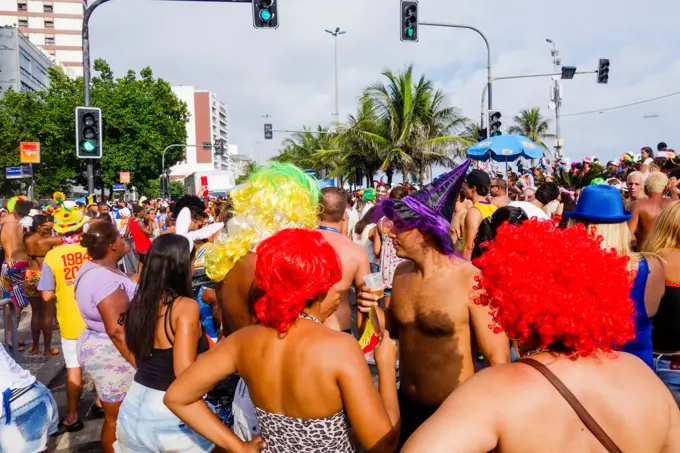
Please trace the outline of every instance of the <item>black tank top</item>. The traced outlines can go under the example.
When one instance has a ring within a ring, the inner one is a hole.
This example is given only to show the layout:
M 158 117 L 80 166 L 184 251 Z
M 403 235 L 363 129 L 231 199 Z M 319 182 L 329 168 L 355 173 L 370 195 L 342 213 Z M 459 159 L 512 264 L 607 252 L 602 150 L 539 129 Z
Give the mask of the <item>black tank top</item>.
M 666 352 L 675 352 L 680 351 L 680 285 L 668 282 L 666 282 L 666 287 L 664 295 L 660 302 L 659 308 L 656 316 L 652 319 L 653 325 L 652 343 L 655 350 Z
M 160 391 L 166 391 L 175 379 L 173 354 L 174 344 L 167 332 L 168 325 L 174 338 L 175 333 L 172 323 L 172 311 L 174 304 L 178 297 L 174 296 L 166 295 L 163 303 L 167 307 L 164 317 L 164 329 L 166 337 L 173 347 L 165 349 L 153 349 L 149 358 L 143 361 L 137 359 L 137 371 L 134 378 L 134 381 L 146 387 Z M 198 342 L 197 350 L 198 354 L 205 352 L 209 349 L 209 343 L 203 331 Z

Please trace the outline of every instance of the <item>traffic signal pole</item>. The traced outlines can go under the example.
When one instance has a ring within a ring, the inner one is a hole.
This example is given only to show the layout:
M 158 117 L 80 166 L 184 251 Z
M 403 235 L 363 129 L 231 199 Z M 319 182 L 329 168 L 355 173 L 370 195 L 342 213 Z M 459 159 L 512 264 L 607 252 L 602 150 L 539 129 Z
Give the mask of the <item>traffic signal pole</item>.
M 102 4 L 107 2 L 110 0 L 96 0 L 85 9 L 83 20 L 82 33 L 83 57 L 83 84 L 84 104 L 85 108 L 90 106 L 90 83 L 91 77 L 90 54 L 89 31 L 89 20 L 94 10 Z M 92 159 L 88 159 L 87 166 L 88 192 L 90 194 L 94 194 L 94 164 Z
M 488 103 L 487 107 L 489 111 L 493 109 L 492 94 L 492 83 L 494 79 L 492 77 L 492 64 L 491 49 L 489 41 L 482 31 L 475 27 L 462 24 L 456 24 L 432 22 L 419 22 L 419 25 L 440 27 L 457 28 L 472 30 L 481 36 L 487 48 L 487 84 L 485 88 L 485 95 L 488 90 Z M 480 120 L 480 130 L 483 129 L 486 122 L 486 117 L 483 108 Z
M 561 76 L 563 74 L 560 72 L 555 72 L 553 73 L 529 74 L 512 75 L 506 76 L 492 77 L 487 85 L 485 85 L 482 92 L 481 101 L 481 116 L 483 119 L 488 117 L 489 105 L 485 103 L 486 96 L 488 88 L 490 87 L 492 82 L 499 80 L 530 78 Z M 597 70 L 591 70 L 587 71 L 577 71 L 574 73 L 578 75 L 583 74 L 588 74 L 597 73 Z

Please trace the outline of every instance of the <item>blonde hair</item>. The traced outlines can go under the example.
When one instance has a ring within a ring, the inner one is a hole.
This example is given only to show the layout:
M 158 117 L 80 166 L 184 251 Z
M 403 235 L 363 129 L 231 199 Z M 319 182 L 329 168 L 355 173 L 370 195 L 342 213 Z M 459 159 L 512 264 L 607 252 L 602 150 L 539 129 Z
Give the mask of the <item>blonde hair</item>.
M 642 252 L 658 254 L 666 249 L 680 248 L 680 201 L 674 201 L 665 207 L 657 217 L 655 224 L 646 240 L 642 246 Z
M 650 174 L 647 178 L 645 182 L 645 187 L 649 193 L 662 193 L 665 189 L 669 182 L 668 177 L 663 173 L 659 172 L 655 172 Z
M 637 177 L 640 178 L 644 183 L 645 179 L 645 175 L 642 172 L 638 171 L 634 171 L 630 173 L 627 178 L 627 182 L 629 182 L 633 177 Z
M 626 222 L 616 223 L 590 223 L 574 219 L 570 219 L 568 224 L 569 228 L 579 223 L 585 225 L 587 231 L 591 231 L 594 229 L 596 235 L 602 238 L 601 247 L 604 249 L 614 249 L 622 256 L 630 256 L 632 260 L 636 261 L 640 258 L 631 250 L 631 233 Z

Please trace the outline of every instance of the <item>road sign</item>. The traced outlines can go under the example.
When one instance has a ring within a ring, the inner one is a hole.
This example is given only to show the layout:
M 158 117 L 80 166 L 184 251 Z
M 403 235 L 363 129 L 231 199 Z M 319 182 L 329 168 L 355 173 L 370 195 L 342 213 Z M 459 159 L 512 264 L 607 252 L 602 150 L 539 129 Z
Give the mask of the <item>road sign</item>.
M 20 142 L 20 163 L 39 164 L 40 162 L 40 142 Z
M 122 191 L 126 191 L 126 184 L 114 184 L 112 187 L 113 191 L 117 191 L 118 192 Z
M 268 140 L 274 139 L 273 138 L 273 128 L 272 124 L 268 123 L 266 124 L 264 124 L 264 138 Z
M 18 167 L 6 167 L 6 179 L 17 179 L 28 178 L 32 177 L 32 168 L 29 166 L 22 166 Z
M 120 172 L 120 176 L 119 174 L 121 184 L 126 184 L 130 183 L 130 173 L 128 172 Z

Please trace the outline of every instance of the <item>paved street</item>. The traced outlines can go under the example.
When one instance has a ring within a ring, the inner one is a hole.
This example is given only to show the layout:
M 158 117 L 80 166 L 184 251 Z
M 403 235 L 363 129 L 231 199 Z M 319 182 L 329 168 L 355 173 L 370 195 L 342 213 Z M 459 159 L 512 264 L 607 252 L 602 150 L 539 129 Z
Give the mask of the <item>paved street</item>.
M 64 414 L 66 410 L 65 375 L 64 359 L 62 355 L 47 357 L 30 355 L 27 351 L 31 344 L 30 324 L 31 310 L 29 306 L 23 312 L 19 326 L 19 340 L 26 342 L 25 351 L 19 354 L 19 365 L 28 370 L 42 383 L 52 391 L 60 410 L 60 414 Z M 85 429 L 77 433 L 68 433 L 58 437 L 51 438 L 48 444 L 49 452 L 66 453 L 89 453 L 100 452 L 99 440 L 102 420 L 93 420 L 89 413 L 89 409 L 95 398 L 94 386 L 85 375 L 84 391 L 80 407 L 81 419 L 85 424 Z M 55 330 L 53 334 L 53 344 L 55 348 L 61 349 L 61 339 L 59 330 Z M 0 338 L 4 343 L 4 316 L 0 316 Z

